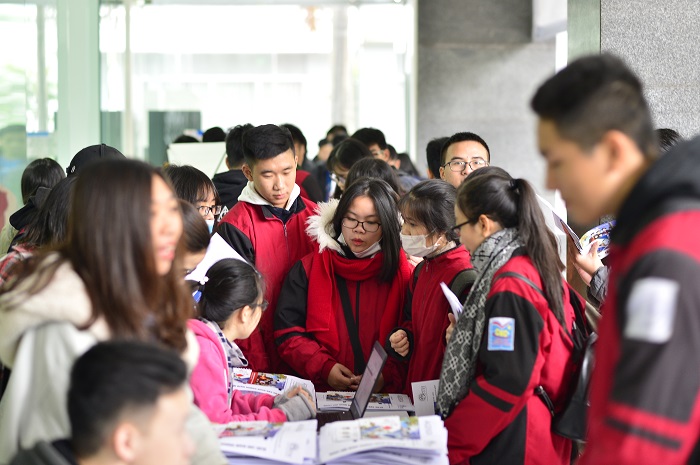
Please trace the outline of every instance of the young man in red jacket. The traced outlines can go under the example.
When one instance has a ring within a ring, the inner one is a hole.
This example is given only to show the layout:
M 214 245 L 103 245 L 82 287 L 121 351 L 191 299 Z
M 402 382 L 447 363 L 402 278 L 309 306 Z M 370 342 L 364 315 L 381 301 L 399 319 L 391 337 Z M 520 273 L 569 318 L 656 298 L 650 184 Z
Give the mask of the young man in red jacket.
M 249 182 L 238 198 L 238 202 L 223 218 L 217 231 L 231 246 L 257 268 L 265 279 L 266 290 L 265 297 L 269 305 L 254 333 L 246 340 L 236 342 L 248 359 L 250 368 L 257 371 L 276 372 L 283 370 L 272 335 L 272 322 L 278 297 L 284 278 L 294 263 L 315 249 L 313 240 L 306 234 L 306 219 L 314 213 L 316 205 L 300 195 L 300 188 L 295 183 L 297 160 L 291 135 L 287 129 L 274 125 L 262 125 L 245 131 L 242 139 L 245 162 L 242 170 Z
M 539 147 L 547 163 L 548 188 L 559 189 L 574 220 L 582 224 L 592 223 L 605 214 L 617 215 L 617 225 L 611 235 L 611 270 L 608 296 L 602 310 L 596 361 L 591 387 L 588 442 L 581 463 L 585 465 L 666 464 L 696 463 L 700 457 L 700 371 L 700 233 L 700 139 L 681 144 L 657 160 L 659 149 L 640 81 L 619 59 L 608 54 L 578 59 L 542 85 L 532 99 L 532 107 L 539 117 L 538 130 Z

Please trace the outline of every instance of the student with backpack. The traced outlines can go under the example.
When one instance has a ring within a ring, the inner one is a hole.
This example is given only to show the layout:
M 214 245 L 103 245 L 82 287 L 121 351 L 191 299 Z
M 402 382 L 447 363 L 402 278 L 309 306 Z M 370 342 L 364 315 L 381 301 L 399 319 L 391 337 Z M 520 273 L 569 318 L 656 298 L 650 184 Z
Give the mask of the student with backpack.
M 464 303 L 477 274 L 472 267 L 468 251 L 458 243 L 458 234 L 452 230 L 455 223 L 454 208 L 457 189 L 443 180 L 429 180 L 417 184 L 398 202 L 403 221 L 401 238 L 404 251 L 409 255 L 423 258 L 414 271 L 404 311 L 402 324 L 390 335 L 389 342 L 391 347 L 390 354 L 409 361 L 405 391 L 411 396 L 411 382 L 439 379 L 445 348 L 445 332 L 449 324 L 450 307 L 439 283 L 445 283 Z
M 207 280 L 200 288 L 201 295 L 198 304 L 198 318 L 189 320 L 188 326 L 196 336 L 200 347 L 199 360 L 190 380 L 195 404 L 215 423 L 227 423 L 233 421 L 264 421 L 279 422 L 308 419 L 315 417 L 314 401 L 300 387 L 285 394 L 277 395 L 244 393 L 233 388 L 233 368 L 247 367 L 248 362 L 244 354 L 234 341 L 246 339 L 256 327 L 267 307 L 267 302 L 263 300 L 264 284 L 262 277 L 250 264 L 236 259 L 223 259 L 214 264 L 206 274 Z
M 570 334 L 574 331 L 575 307 L 583 308 L 582 300 L 570 289 L 561 276 L 563 265 L 559 259 L 555 239 L 547 227 L 533 189 L 527 181 L 513 178 L 501 168 L 485 167 L 471 174 L 458 189 L 455 208 L 456 224 L 463 245 L 469 250 L 477 276 L 458 321 L 452 327 L 443 362 L 437 404 L 448 431 L 449 460 L 453 464 L 569 464 L 571 459 L 572 441 L 552 432 L 553 415 L 562 411 L 568 402 L 576 366 Z

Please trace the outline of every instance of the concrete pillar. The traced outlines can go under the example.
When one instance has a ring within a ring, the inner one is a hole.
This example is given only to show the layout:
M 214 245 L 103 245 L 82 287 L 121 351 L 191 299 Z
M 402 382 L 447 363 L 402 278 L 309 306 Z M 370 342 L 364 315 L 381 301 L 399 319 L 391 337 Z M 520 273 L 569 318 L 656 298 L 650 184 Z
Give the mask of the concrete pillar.
M 669 0 L 661 2 L 650 0 L 569 0 L 569 40 L 579 44 L 588 42 L 590 50 L 582 50 L 590 54 L 601 51 L 613 53 L 624 59 L 641 78 L 645 86 L 645 94 L 650 104 L 657 127 L 670 127 L 676 129 L 685 137 L 695 136 L 700 131 L 700 56 L 697 52 L 697 32 L 700 28 L 700 10 L 695 0 Z M 597 21 L 600 28 L 591 27 Z
M 493 164 L 508 170 L 513 176 L 526 178 L 549 200 L 553 200 L 553 192 L 544 190 L 544 163 L 537 151 L 535 128 L 536 120 L 529 108 L 529 100 L 540 83 L 555 71 L 555 41 L 532 42 L 532 1 L 514 0 L 485 1 L 481 0 L 423 0 L 418 2 L 418 39 L 417 126 L 418 162 L 425 167 L 425 146 L 430 139 L 463 131 L 475 132 L 483 137 L 491 148 Z

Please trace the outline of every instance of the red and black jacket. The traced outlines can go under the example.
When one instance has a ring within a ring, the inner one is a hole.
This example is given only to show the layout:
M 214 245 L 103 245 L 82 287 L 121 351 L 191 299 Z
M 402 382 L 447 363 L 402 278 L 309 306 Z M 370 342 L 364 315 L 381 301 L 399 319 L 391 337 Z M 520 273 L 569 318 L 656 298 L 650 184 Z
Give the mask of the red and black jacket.
M 656 162 L 638 181 L 621 208 L 612 235 L 610 283 L 599 331 L 596 362 L 591 387 L 588 443 L 582 464 L 665 464 L 700 463 L 700 235 L 700 141 L 696 139 L 680 145 Z
M 541 290 L 541 278 L 522 247 L 496 272 L 485 306 L 486 317 L 484 333 L 479 351 L 475 377 L 465 398 L 460 401 L 445 422 L 448 433 L 448 445 L 450 464 L 521 464 L 564 465 L 571 461 L 571 441 L 551 432 L 552 416 L 542 399 L 535 394 L 535 387 L 542 386 L 552 400 L 556 413 L 563 408 L 571 388 L 571 381 L 575 367 L 572 359 L 573 343 L 542 295 L 523 280 L 512 276 L 498 277 L 503 273 L 514 272 L 532 281 Z M 512 350 L 490 350 L 489 341 L 492 318 L 510 318 L 513 324 Z M 576 317 L 569 297 L 569 287 L 562 281 L 565 323 L 570 328 Z
M 293 203 L 285 222 L 273 213 L 273 209 L 267 206 L 254 205 L 244 201 L 238 202 L 224 217 L 218 227 L 217 232 L 239 253 L 255 266 L 264 277 L 266 286 L 265 298 L 269 303 L 268 309 L 263 315 L 257 328 L 248 339 L 235 341 L 248 359 L 250 368 L 256 371 L 277 372 L 282 369 L 272 333 L 273 318 L 280 290 L 285 277 L 295 262 L 317 248 L 315 241 L 306 234 L 306 220 L 312 215 L 316 205 L 312 202 L 299 196 Z

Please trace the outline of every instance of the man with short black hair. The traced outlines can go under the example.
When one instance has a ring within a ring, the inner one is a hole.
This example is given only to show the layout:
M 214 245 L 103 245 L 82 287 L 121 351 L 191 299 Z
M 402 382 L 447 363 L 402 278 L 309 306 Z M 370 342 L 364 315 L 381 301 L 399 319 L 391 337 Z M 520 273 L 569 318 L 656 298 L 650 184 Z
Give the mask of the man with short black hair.
M 438 137 L 440 138 L 435 138 L 428 142 L 426 149 L 426 157 L 428 176 L 429 179 L 440 179 L 440 170 L 442 154 L 442 147 L 449 137 Z
M 369 127 L 357 130 L 351 137 L 360 141 L 367 146 L 373 156 L 387 162 L 395 171 L 399 181 L 401 188 L 404 192 L 408 192 L 413 186 L 417 184 L 420 180 L 399 169 L 400 162 L 398 159 L 398 154 L 395 149 L 387 144 L 384 134 L 381 130 Z
M 479 136 L 471 132 L 460 132 L 451 136 L 442 146 L 439 173 L 440 178 L 450 183 L 456 188 L 475 170 L 490 165 L 490 151 L 486 142 Z
M 617 223 L 611 234 L 610 284 L 603 311 L 590 394 L 589 437 L 581 463 L 585 465 L 668 464 L 697 463 L 700 453 L 700 376 L 696 367 L 700 364 L 698 303 L 700 299 L 700 194 L 700 138 L 680 144 L 659 159 L 659 146 L 641 82 L 619 58 L 605 54 L 578 59 L 548 80 L 538 89 L 530 104 L 539 117 L 538 136 L 540 150 L 546 161 L 548 188 L 559 189 L 573 219 L 580 224 L 593 223 L 606 214 L 616 214 Z
M 242 167 L 245 161 L 243 153 L 242 140 L 243 133 L 254 126 L 252 124 L 238 125 L 231 129 L 226 136 L 225 144 L 226 150 L 226 157 L 225 161 L 228 171 L 215 174 L 212 180 L 219 194 L 222 203 L 228 211 L 236 204 L 240 195 L 248 181 L 242 171 Z
M 140 342 L 115 341 L 96 344 L 77 360 L 72 370 L 68 399 L 68 413 L 72 438 L 51 443 L 41 441 L 29 450 L 20 451 L 10 465 L 120 465 L 124 464 L 145 465 L 188 465 L 195 445 L 184 428 L 192 403 L 186 390 L 187 368 L 180 356 L 171 350 Z
M 277 372 L 282 368 L 272 334 L 272 318 L 284 278 L 294 263 L 315 249 L 314 242 L 306 233 L 306 221 L 314 212 L 316 204 L 300 195 L 301 190 L 295 182 L 297 165 L 291 133 L 285 128 L 269 124 L 252 128 L 244 132 L 242 140 L 245 161 L 241 170 L 249 181 L 240 196 L 238 202 L 221 221 L 217 231 L 233 248 L 257 268 L 265 278 L 266 289 L 265 298 L 269 303 L 268 310 L 264 313 L 256 330 L 248 339 L 236 342 L 248 359 L 249 365 L 254 371 Z

